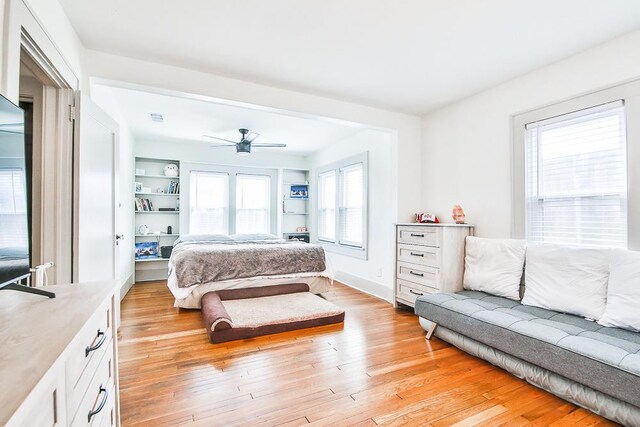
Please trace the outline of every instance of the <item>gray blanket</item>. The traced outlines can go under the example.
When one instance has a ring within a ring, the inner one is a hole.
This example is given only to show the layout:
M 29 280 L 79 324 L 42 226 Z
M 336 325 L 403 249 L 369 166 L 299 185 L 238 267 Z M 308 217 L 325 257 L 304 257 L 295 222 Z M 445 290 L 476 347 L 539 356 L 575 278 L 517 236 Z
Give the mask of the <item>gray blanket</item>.
M 175 271 L 178 287 L 185 288 L 204 283 L 233 279 L 310 272 L 323 272 L 326 268 L 324 251 L 321 246 L 298 242 L 291 242 L 279 240 L 246 242 L 181 242 L 174 247 L 169 265 L 171 270 Z

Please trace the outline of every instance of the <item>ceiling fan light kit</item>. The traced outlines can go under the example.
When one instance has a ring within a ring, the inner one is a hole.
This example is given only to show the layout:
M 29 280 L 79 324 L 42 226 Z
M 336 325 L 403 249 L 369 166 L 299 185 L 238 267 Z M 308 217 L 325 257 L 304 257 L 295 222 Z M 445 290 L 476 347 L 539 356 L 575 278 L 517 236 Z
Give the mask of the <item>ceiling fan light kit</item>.
M 223 144 L 209 146 L 213 148 L 228 147 L 235 146 L 237 154 L 241 156 L 247 156 L 251 154 L 251 149 L 252 145 L 257 147 L 280 148 L 286 147 L 286 144 L 274 144 L 270 143 L 258 144 L 251 144 L 260 134 L 252 132 L 245 128 L 241 128 L 237 130 L 242 134 L 241 140 L 237 142 L 209 135 L 202 135 L 205 137 L 222 141 L 225 143 Z

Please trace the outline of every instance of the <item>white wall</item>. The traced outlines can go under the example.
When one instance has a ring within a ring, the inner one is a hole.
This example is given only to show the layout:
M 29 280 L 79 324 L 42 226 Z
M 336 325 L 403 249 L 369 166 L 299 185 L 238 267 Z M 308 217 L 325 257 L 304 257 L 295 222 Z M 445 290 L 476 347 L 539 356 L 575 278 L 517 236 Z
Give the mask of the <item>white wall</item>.
M 309 161 L 312 169 L 311 182 L 316 183 L 316 169 L 363 152 L 368 151 L 368 168 L 369 182 L 368 213 L 369 217 L 368 226 L 368 256 L 366 260 L 335 253 L 328 249 L 326 253 L 336 273 L 336 279 L 384 299 L 391 301 L 392 295 L 394 259 L 394 211 L 389 202 L 393 197 L 395 189 L 392 183 L 393 168 L 392 151 L 393 136 L 388 132 L 372 130 L 363 130 L 355 135 L 341 140 L 309 156 Z M 317 241 L 317 200 L 312 194 L 311 237 L 313 241 Z M 315 185 L 311 188 L 315 191 Z
M 459 202 L 466 211 L 467 221 L 476 225 L 476 235 L 494 237 L 510 237 L 512 227 L 511 198 L 511 119 L 513 115 L 631 79 L 640 77 L 640 30 L 515 79 L 424 116 L 422 122 L 422 197 L 424 209 L 437 215 L 446 222 L 451 222 L 451 207 Z

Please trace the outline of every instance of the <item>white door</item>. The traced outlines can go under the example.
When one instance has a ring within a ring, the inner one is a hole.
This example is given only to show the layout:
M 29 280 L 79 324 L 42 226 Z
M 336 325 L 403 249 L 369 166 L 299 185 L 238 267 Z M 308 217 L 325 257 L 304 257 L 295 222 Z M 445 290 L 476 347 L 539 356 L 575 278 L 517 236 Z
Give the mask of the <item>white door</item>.
M 117 123 L 85 96 L 77 96 L 76 101 L 75 151 L 76 182 L 75 187 L 74 270 L 74 282 L 84 282 L 115 279 L 118 258 L 116 234 L 116 162 L 119 130 Z

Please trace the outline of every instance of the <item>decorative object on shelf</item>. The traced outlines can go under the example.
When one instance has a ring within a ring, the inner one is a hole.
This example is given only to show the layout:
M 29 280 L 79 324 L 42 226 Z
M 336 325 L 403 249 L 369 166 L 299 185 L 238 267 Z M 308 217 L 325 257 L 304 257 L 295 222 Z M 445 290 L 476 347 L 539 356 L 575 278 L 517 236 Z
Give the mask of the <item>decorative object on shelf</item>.
M 156 193 L 159 194 L 165 194 L 165 189 L 161 187 L 159 187 L 156 189 Z
M 465 223 L 465 219 L 466 217 L 463 209 L 459 204 L 455 204 L 453 208 L 452 213 L 452 217 L 455 223 L 458 224 L 463 224 Z
M 177 210 L 174 208 L 162 207 L 158 209 L 160 210 L 158 211 L 165 212 L 174 212 Z
M 296 228 L 296 232 L 303 233 L 307 232 L 307 227 L 305 226 L 301 226 Z
M 180 200 L 181 199 L 177 198 L 176 203 L 176 211 L 179 211 L 180 209 Z
M 298 241 L 308 243 L 310 243 L 310 239 L 308 234 L 304 233 L 297 234 L 291 233 L 286 235 L 286 238 L 289 240 Z
M 173 230 L 172 231 L 172 226 L 168 226 L 167 229 L 167 234 L 171 235 Z
M 135 244 L 135 259 L 149 259 L 158 257 L 158 242 L 139 242 Z
M 135 182 L 135 192 L 137 193 L 141 193 L 143 188 L 143 183 L 139 182 Z
M 179 169 L 177 165 L 173 163 L 168 163 L 164 168 L 164 175 L 170 177 L 178 177 L 179 173 Z
M 147 235 L 149 233 L 149 229 L 148 226 L 143 224 L 143 225 L 140 226 L 138 230 L 140 234 L 145 235 Z
M 308 198 L 308 185 L 291 185 L 290 192 L 290 197 L 293 198 L 304 199 Z
M 147 194 L 152 192 L 151 187 L 142 187 L 142 191 L 140 192 Z
M 170 258 L 172 253 L 173 247 L 174 246 L 161 246 L 160 250 L 161 252 L 161 257 L 164 258 Z
M 415 215 L 415 222 L 420 223 L 438 223 L 440 222 L 438 218 L 435 215 L 427 213 L 418 213 L 416 214 Z
M 146 173 L 145 169 L 141 169 L 137 168 L 135 170 L 135 175 L 145 175 Z

